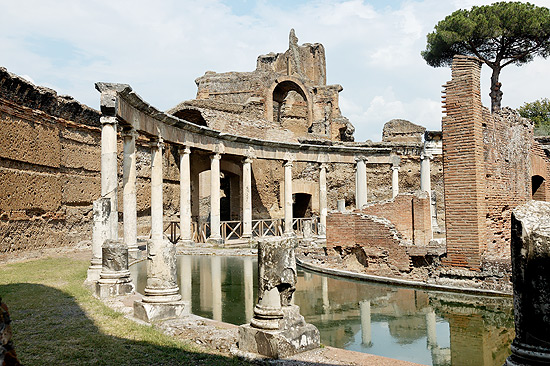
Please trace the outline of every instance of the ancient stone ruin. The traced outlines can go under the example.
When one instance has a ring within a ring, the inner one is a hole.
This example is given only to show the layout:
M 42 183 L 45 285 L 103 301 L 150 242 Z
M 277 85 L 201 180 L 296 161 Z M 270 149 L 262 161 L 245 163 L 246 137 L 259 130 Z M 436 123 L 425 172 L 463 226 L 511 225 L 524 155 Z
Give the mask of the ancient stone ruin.
M 274 358 L 281 358 L 319 347 L 320 343 L 320 335 L 316 327 L 305 322 L 304 318 L 300 314 L 298 306 L 291 303 L 297 279 L 296 263 L 294 250 L 296 245 L 296 238 L 270 238 L 260 239 L 258 243 L 258 302 L 254 309 L 254 315 L 250 323 L 239 327 L 239 347 L 242 351 L 255 353 Z
M 506 360 L 506 365 L 540 365 L 550 363 L 550 344 L 549 340 L 550 328 L 549 308 L 550 304 L 550 203 L 537 201 L 532 201 L 518 207 L 512 212 L 511 232 L 512 280 L 514 287 L 514 311 L 516 335 L 511 347 L 513 354 Z

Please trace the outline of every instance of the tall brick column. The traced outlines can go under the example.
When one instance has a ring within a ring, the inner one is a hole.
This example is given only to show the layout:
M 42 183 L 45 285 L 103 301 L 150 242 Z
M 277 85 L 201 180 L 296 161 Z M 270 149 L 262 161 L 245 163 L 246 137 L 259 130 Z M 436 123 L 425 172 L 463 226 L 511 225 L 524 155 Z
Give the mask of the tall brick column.
M 462 56 L 455 56 L 452 67 L 452 80 L 446 83 L 445 88 L 444 108 L 446 113 L 442 120 L 444 182 L 447 252 L 446 264 L 475 270 L 479 270 L 481 266 L 481 256 L 486 246 L 485 217 L 485 187 L 482 107 L 480 92 L 480 79 L 481 63 L 477 58 Z

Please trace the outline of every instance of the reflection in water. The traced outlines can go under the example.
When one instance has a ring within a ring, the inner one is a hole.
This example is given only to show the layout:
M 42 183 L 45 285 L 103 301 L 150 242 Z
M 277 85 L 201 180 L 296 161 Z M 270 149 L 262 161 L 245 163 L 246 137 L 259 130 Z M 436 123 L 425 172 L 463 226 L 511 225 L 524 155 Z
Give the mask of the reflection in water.
M 506 357 L 510 354 L 509 347 L 514 336 L 512 303 L 511 298 L 485 297 L 418 290 L 346 280 L 300 271 L 294 299 L 306 321 L 317 326 L 320 330 L 322 343 L 332 346 L 425 364 L 438 365 L 481 365 L 485 366 L 502 365 Z M 248 257 L 184 256 L 178 258 L 179 282 L 183 300 L 190 300 L 194 314 L 235 324 L 244 324 L 250 321 L 257 295 L 257 258 Z M 140 292 L 144 290 L 146 279 L 146 266 L 143 262 L 129 268 Z

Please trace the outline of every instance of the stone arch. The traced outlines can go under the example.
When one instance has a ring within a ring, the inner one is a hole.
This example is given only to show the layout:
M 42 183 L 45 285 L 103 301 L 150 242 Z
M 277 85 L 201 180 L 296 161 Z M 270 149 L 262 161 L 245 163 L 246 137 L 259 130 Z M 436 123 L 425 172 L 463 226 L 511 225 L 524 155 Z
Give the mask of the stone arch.
M 269 121 L 275 121 L 273 112 L 274 108 L 274 102 L 281 102 L 287 96 L 290 91 L 295 91 L 304 99 L 307 105 L 307 121 L 310 126 L 313 120 L 313 106 L 312 97 L 303 83 L 295 77 L 288 76 L 277 79 L 267 91 L 265 97 L 265 118 Z
M 193 109 L 182 109 L 173 114 L 176 117 L 195 124 L 203 126 L 207 126 L 207 123 L 202 114 L 199 110 Z
M 546 181 L 542 176 L 538 175 L 535 175 L 531 177 L 532 187 L 532 199 L 535 200 L 546 201 Z

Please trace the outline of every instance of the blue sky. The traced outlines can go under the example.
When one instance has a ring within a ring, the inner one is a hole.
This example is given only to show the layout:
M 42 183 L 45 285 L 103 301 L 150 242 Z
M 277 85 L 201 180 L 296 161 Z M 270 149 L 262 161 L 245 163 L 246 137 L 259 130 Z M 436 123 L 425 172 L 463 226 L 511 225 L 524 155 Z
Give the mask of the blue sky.
M 53 88 L 60 94 L 67 94 L 92 107 L 99 108 L 99 94 L 94 88 L 94 82 L 102 81 L 127 83 L 148 102 L 162 110 L 169 109 L 181 101 L 194 98 L 196 91 L 194 80 L 209 70 L 220 72 L 254 70 L 257 55 L 273 52 L 284 52 L 288 45 L 288 31 L 294 27 L 300 43 L 321 43 L 325 46 L 327 61 L 327 80 L 329 84 L 341 84 L 344 89 L 340 94 L 340 109 L 356 127 L 356 141 L 380 141 L 383 124 L 393 118 L 406 119 L 431 129 L 439 129 L 441 120 L 441 86 L 451 77 L 449 68 L 430 68 L 419 55 L 425 47 L 425 38 L 437 22 L 456 9 L 491 3 L 485 0 L 406 0 L 402 1 L 330 0 L 205 0 L 201 1 L 95 0 L 84 1 L 64 0 L 3 1 L 0 16 L 0 65 L 41 85 Z M 516 108 L 525 102 L 547 97 L 550 83 L 550 60 L 538 59 L 523 67 L 506 66 L 501 75 L 504 95 L 502 104 Z M 483 67 L 483 104 L 489 105 L 488 91 L 489 71 Z M 550 0 L 533 0 L 536 5 L 550 7 Z

